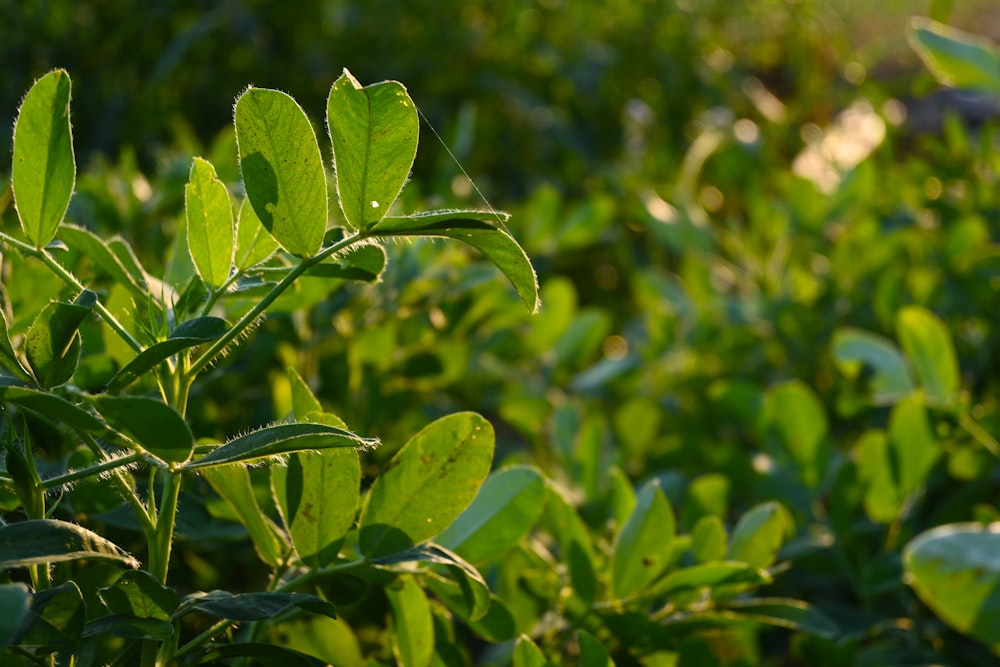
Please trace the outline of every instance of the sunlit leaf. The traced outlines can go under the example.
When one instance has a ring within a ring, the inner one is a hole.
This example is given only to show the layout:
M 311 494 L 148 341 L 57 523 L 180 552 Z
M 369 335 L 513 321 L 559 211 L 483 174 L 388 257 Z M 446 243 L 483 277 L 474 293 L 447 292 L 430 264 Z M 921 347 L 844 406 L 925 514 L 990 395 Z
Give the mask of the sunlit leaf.
M 890 340 L 869 332 L 845 327 L 834 331 L 832 346 L 834 356 L 838 364 L 845 369 L 854 364 L 863 363 L 874 369 L 874 375 L 871 380 L 872 401 L 878 404 L 891 404 L 913 392 L 913 385 L 904 359 L 898 348 Z
M 911 46 L 931 72 L 942 83 L 949 86 L 1000 92 L 1000 52 L 992 42 L 986 38 L 961 31 L 924 17 L 914 17 L 911 21 L 908 37 Z
M 241 522 L 247 529 L 258 555 L 265 564 L 277 566 L 284 561 L 288 547 L 279 528 L 262 512 L 256 500 L 249 473 L 245 467 L 236 465 L 210 467 L 201 470 L 202 475 L 225 502 L 236 512 Z
M 656 480 L 645 485 L 638 495 L 636 505 L 631 515 L 616 537 L 611 563 L 611 580 L 612 594 L 620 600 L 638 592 L 658 577 L 669 563 L 672 542 L 675 536 L 675 522 L 673 510 Z
M 248 198 L 244 198 L 239 209 L 237 225 L 237 233 L 234 262 L 237 270 L 244 271 L 267 259 L 278 249 L 279 245 L 272 235 L 265 229 Z
M 314 423 L 291 423 L 267 427 L 236 438 L 220 446 L 201 458 L 183 465 L 184 469 L 199 469 L 211 466 L 253 461 L 294 452 L 342 447 L 360 448 L 377 446 L 378 440 L 363 438 L 341 428 Z
M 755 506 L 744 514 L 733 529 L 726 558 L 732 561 L 743 562 L 754 568 L 767 568 L 773 564 L 784 540 L 789 520 L 787 511 L 780 503 L 773 501 Z
M 233 216 L 228 191 L 217 175 L 211 163 L 201 158 L 194 157 L 189 179 L 185 187 L 185 207 L 188 248 L 196 270 L 205 283 L 215 288 L 221 287 L 229 277 L 233 262 L 235 235 Z
M 951 403 L 960 386 L 958 365 L 954 346 L 951 335 L 943 322 L 931 312 L 920 306 L 908 306 L 901 309 L 897 315 L 896 327 L 902 348 L 914 365 L 921 383 L 929 399 L 942 406 Z
M 409 667 L 429 667 L 433 659 L 434 645 L 434 631 L 432 614 L 428 599 L 420 586 L 410 576 L 403 576 L 394 583 L 386 587 L 385 592 L 392 610 L 393 626 L 392 638 L 393 644 L 393 651 L 400 664 Z

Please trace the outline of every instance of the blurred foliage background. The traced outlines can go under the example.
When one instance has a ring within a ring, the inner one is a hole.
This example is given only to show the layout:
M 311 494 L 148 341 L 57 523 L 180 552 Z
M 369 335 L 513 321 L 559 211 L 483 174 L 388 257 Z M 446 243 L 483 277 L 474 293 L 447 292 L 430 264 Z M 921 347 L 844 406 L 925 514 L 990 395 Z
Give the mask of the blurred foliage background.
M 233 360 L 213 374 L 190 411 L 196 434 L 229 434 L 287 413 L 286 366 L 297 367 L 325 403 L 360 433 L 385 439 L 374 466 L 433 416 L 465 407 L 481 411 L 498 426 L 503 458 L 532 460 L 581 493 L 584 516 L 599 530 L 618 469 L 634 481 L 659 476 L 686 530 L 710 513 L 730 518 L 756 502 L 777 498 L 793 511 L 799 539 L 785 555 L 798 565 L 776 587 L 817 604 L 850 630 L 920 613 L 899 576 L 899 545 L 923 528 L 949 521 L 996 518 L 995 464 L 945 415 L 934 415 L 934 433 L 946 454 L 921 499 L 890 527 L 871 510 L 855 445 L 863 432 L 888 425 L 889 409 L 867 401 L 866 377 L 839 369 L 830 352 L 834 331 L 850 326 L 895 338 L 895 315 L 902 305 L 923 305 L 945 320 L 955 339 L 969 405 L 988 431 L 999 432 L 1000 330 L 990 318 L 1000 305 L 1000 210 L 994 128 L 996 100 L 941 94 L 905 41 L 908 18 L 922 14 L 1000 41 L 1000 9 L 988 1 L 714 0 L 446 0 L 442 2 L 306 0 L 285 4 L 253 0 L 182 2 L 0 0 L 0 119 L 10 128 L 21 96 L 34 78 L 55 67 L 67 67 L 74 80 L 74 140 L 82 172 L 68 217 L 102 232 L 127 235 L 153 273 L 178 229 L 191 154 L 208 155 L 235 191 L 239 180 L 231 127 L 232 100 L 248 83 L 292 93 L 319 126 L 330 85 L 345 66 L 361 81 L 402 80 L 425 116 L 414 175 L 398 206 L 492 206 L 513 212 L 511 229 L 534 261 L 542 285 L 543 311 L 530 317 L 498 274 L 462 248 L 430 243 L 392 246 L 386 279 L 376 287 L 340 287 L 305 281 L 284 307 L 308 306 L 307 317 L 270 317 Z M 851 650 L 947 645 L 953 657 L 975 665 L 983 656 L 933 623 L 917 643 L 891 633 L 858 641 Z M 787 452 L 801 438 L 813 439 L 824 460 L 803 462 Z M 11 284 L 7 291 L 25 325 L 31 286 Z M 852 664 L 857 655 L 842 647 L 818 664 Z M 802 660 L 828 649 L 804 639 L 793 651 Z M 8 188 L 0 203 L 4 225 L 16 228 Z

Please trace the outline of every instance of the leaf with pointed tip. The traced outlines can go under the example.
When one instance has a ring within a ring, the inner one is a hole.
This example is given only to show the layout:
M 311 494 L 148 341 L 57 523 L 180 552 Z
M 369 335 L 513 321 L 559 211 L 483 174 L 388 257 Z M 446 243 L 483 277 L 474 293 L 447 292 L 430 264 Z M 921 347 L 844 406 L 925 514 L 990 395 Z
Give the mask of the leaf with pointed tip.
M 345 69 L 331 88 L 327 106 L 327 123 L 333 149 L 337 189 L 341 208 L 347 220 L 354 228 L 364 230 L 384 217 L 404 186 L 416 154 L 419 132 L 416 108 L 403 85 L 395 81 L 386 81 L 364 87 Z
M 934 76 L 943 84 L 949 86 L 1000 92 L 1000 52 L 991 41 L 980 36 L 964 32 L 924 17 L 913 17 L 907 37 L 911 46 Z
M 892 404 L 913 392 L 913 384 L 903 356 L 892 341 L 867 331 L 845 327 L 836 330 L 833 335 L 832 344 L 834 357 L 838 365 L 846 371 L 862 363 L 874 368 L 874 375 L 871 380 L 872 401 L 879 405 Z
M 234 244 L 234 224 L 228 191 L 217 175 L 212 163 L 195 156 L 190 172 L 189 180 L 185 187 L 185 209 L 187 225 L 187 238 L 189 253 L 199 276 L 209 285 L 217 289 L 221 287 L 229 277 L 233 262 Z
M 639 591 L 657 578 L 669 563 L 672 542 L 675 536 L 675 523 L 674 514 L 669 502 L 659 486 L 658 479 L 643 486 L 638 496 L 636 505 L 631 515 L 616 537 L 611 566 L 612 594 L 618 599 L 623 599 Z
M 525 252 L 506 228 L 504 223 L 509 219 L 509 213 L 468 210 L 442 210 L 408 216 L 386 217 L 371 228 L 372 233 L 378 236 L 424 236 L 449 238 L 461 241 L 477 249 L 499 268 L 510 281 L 526 306 L 532 312 L 537 312 L 539 306 L 537 277 Z
M 580 656 L 578 667 L 614 667 L 615 663 L 610 657 L 607 651 L 598 639 L 588 632 L 581 630 L 578 634 L 578 640 Z
M 433 537 L 445 529 L 469 505 L 489 471 L 494 445 L 494 433 L 491 424 L 478 414 L 463 412 L 444 417 L 430 424 L 409 440 L 397 453 L 373 484 L 360 519 L 359 545 L 365 556 L 376 557 L 402 551 Z
M 784 539 L 788 517 L 788 512 L 779 502 L 772 501 L 754 506 L 742 516 L 733 529 L 727 554 L 727 560 L 743 562 L 755 568 L 766 568 L 773 564 Z
M 228 331 L 230 325 L 221 318 L 206 316 L 186 321 L 173 330 L 167 340 L 156 343 L 140 352 L 135 358 L 118 371 L 108 384 L 106 390 L 110 392 L 118 392 L 167 359 L 181 351 L 201 344 L 215 340 Z
M 314 595 L 295 593 L 261 592 L 237 594 L 217 590 L 206 593 L 202 592 L 187 595 L 172 616 L 175 620 L 192 612 L 197 611 L 217 618 L 238 621 L 257 621 L 269 619 L 292 609 L 301 609 L 335 618 L 336 611 L 333 605 Z
M 6 317 L 0 308 L 0 365 L 20 380 L 31 383 L 35 380 L 28 371 L 21 363 L 13 348 L 9 335 L 9 331 Z
M 513 667 L 548 667 L 549 663 L 542 652 L 529 636 L 522 634 L 518 639 L 513 653 L 512 660 Z
M 27 617 L 30 610 L 31 594 L 27 586 L 21 583 L 14 583 L 0 585 L 0 651 L 12 643 L 22 623 Z
M 0 401 L 15 405 L 47 420 L 57 423 L 61 422 L 73 427 L 92 432 L 102 432 L 107 428 L 89 412 L 57 395 L 25 386 L 17 379 L 0 377 Z
M 244 271 L 269 258 L 279 247 L 273 236 L 265 229 L 248 198 L 243 198 L 238 215 L 236 246 L 234 259 L 237 270 Z
M 268 427 L 237 438 L 215 449 L 205 456 L 184 465 L 183 470 L 201 469 L 212 466 L 253 461 L 300 451 L 318 450 L 341 447 L 361 448 L 378 446 L 378 439 L 363 438 L 344 429 L 315 423 L 291 423 Z
M 28 330 L 25 340 L 25 356 L 34 376 L 42 387 L 48 388 L 66 383 L 72 376 L 78 364 L 82 345 L 79 333 L 79 328 L 92 310 L 97 300 L 97 294 L 85 289 L 73 303 L 55 302 L 48 304 L 37 317 Z
M 193 451 L 194 439 L 190 429 L 183 417 L 173 408 L 156 399 L 137 396 L 118 396 L 100 395 L 92 399 L 99 412 L 112 427 L 124 433 L 136 441 L 143 449 L 168 462 L 179 463 L 186 461 Z
M 320 151 L 312 125 L 303 110 L 293 98 L 280 91 L 250 87 L 240 96 L 235 106 L 234 117 L 241 170 L 248 198 L 262 224 L 285 249 L 294 254 L 309 257 L 320 251 L 327 224 L 327 182 Z
M 108 559 L 120 562 L 130 567 L 139 567 L 139 562 L 118 546 L 106 539 L 78 525 L 54 519 L 39 519 L 26 521 L 0 526 L 0 570 L 81 559 Z
M 53 239 L 66 211 L 74 188 L 76 171 L 70 120 L 71 79 L 65 70 L 57 69 L 37 80 L 26 95 L 15 123 L 11 181 L 16 209 L 24 232 L 37 249 L 45 246 Z
M 151 574 L 145 570 L 132 570 L 124 573 L 110 586 L 99 589 L 98 593 L 101 600 L 111 613 L 146 619 L 150 618 L 168 621 L 181 602 L 181 598 L 173 589 L 163 585 Z
M 70 581 L 60 585 L 37 593 L 32 597 L 30 612 L 22 627 L 16 643 L 22 646 L 37 646 L 48 652 L 76 647 L 84 629 L 86 617 L 86 609 L 81 591 L 74 582 Z

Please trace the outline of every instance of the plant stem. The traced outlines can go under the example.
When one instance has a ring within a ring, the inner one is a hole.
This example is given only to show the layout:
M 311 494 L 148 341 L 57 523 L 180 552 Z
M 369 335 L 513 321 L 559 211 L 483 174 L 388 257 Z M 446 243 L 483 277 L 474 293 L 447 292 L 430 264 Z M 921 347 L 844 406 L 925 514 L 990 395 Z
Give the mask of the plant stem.
M 958 422 L 971 436 L 993 455 L 1000 458 L 1000 444 L 977 422 L 966 412 L 961 412 L 958 416 Z
M 171 471 L 165 476 L 163 489 L 160 500 L 160 511 L 156 521 L 155 530 L 155 539 L 150 554 L 150 564 L 151 572 L 160 582 L 165 584 L 169 567 L 169 562 L 175 525 L 178 501 L 181 484 L 181 473 Z
M 134 453 L 125 457 L 114 459 L 108 459 L 99 464 L 68 472 L 64 474 L 49 478 L 41 481 L 40 486 L 44 489 L 49 489 L 71 483 L 75 481 L 121 467 L 124 467 L 140 461 L 144 460 L 144 455 L 140 453 Z
M 129 504 L 141 525 L 148 544 L 152 544 L 152 539 L 155 531 L 155 527 L 148 509 L 143 504 L 129 483 L 125 479 L 123 471 L 119 468 L 115 468 L 109 480 L 118 487 L 119 493 L 124 497 L 125 501 Z M 95 456 L 101 461 L 108 462 L 112 460 L 100 446 L 91 434 L 79 429 L 77 433 Z
M 0 231 L 0 241 L 19 250 L 23 255 L 36 257 L 61 279 L 78 291 L 82 291 L 86 288 L 75 276 L 59 263 L 43 248 L 36 248 Z M 141 352 L 143 348 L 142 344 L 133 337 L 128 331 L 107 309 L 100 300 L 97 300 L 94 307 L 103 320 L 136 352 Z
M 280 282 L 276 285 L 258 302 L 231 327 L 229 331 L 217 340 L 197 359 L 192 363 L 188 371 L 191 376 L 195 375 L 211 363 L 214 358 L 236 339 L 261 316 L 270 305 L 307 270 L 337 252 L 346 249 L 363 238 L 363 234 L 359 233 L 343 239 L 325 248 L 318 254 L 312 257 L 304 258 L 287 273 Z

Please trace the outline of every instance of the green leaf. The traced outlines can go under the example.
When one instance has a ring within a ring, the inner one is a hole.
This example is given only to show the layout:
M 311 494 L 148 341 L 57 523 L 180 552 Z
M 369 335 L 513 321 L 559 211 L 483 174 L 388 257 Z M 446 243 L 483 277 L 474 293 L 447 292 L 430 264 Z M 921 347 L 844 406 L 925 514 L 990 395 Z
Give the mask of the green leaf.
M 490 593 L 488 585 L 480 572 L 473 566 L 456 554 L 437 544 L 425 543 L 398 553 L 373 559 L 372 564 L 395 571 L 406 572 L 412 571 L 411 563 L 424 562 L 445 566 L 423 574 L 423 584 L 454 613 L 463 619 L 472 621 L 481 619 L 488 611 L 490 603 Z M 394 565 L 403 565 L 399 569 Z
M 54 302 L 47 305 L 34 321 L 28 330 L 25 340 L 25 356 L 36 380 L 43 387 L 48 388 L 66 383 L 72 376 L 79 361 L 81 346 L 79 331 L 81 325 L 91 312 L 97 300 L 97 295 L 92 291 L 84 290 L 74 303 Z
M 626 598 L 638 592 L 656 579 L 669 563 L 672 543 L 675 536 L 675 520 L 673 511 L 657 480 L 653 480 L 645 485 L 638 494 L 636 506 L 628 520 L 616 536 L 611 563 L 611 593 L 617 599 Z
M 691 550 L 692 554 L 696 560 L 702 563 L 721 560 L 727 551 L 728 537 L 725 527 L 720 517 L 713 515 L 705 515 L 698 520 L 691 532 L 692 541 Z
M 202 469 L 201 473 L 217 493 L 238 515 L 242 524 L 246 527 L 257 553 L 263 562 L 274 567 L 284 562 L 288 546 L 281 531 L 261 510 L 257 503 L 248 470 L 241 465 L 229 465 Z
M 35 82 L 24 99 L 15 122 L 11 182 L 17 212 L 24 232 L 37 249 L 51 242 L 66 211 L 74 188 L 76 171 L 70 121 L 71 80 L 66 70 L 58 69 L 47 74 Z
M 306 275 L 311 276 L 373 282 L 377 281 L 381 275 L 386 265 L 386 254 L 383 248 L 377 245 L 364 245 L 354 247 L 339 255 L 311 267 L 306 271 Z
M 320 450 L 340 447 L 361 448 L 378 446 L 378 440 L 363 438 L 343 429 L 316 423 L 292 423 L 267 427 L 232 440 L 218 447 L 203 457 L 182 466 L 185 470 L 201 469 L 211 466 L 248 462 L 305 450 Z
M 327 221 L 327 183 L 321 155 L 314 130 L 308 118 L 295 100 L 283 92 L 250 87 L 237 100 L 234 113 L 240 165 L 248 198 L 262 224 L 287 251 L 300 256 L 313 256 L 321 249 Z
M 134 439 L 143 449 L 170 463 L 180 463 L 189 459 L 194 448 L 194 439 L 190 429 L 183 417 L 173 408 L 156 399 L 138 396 L 116 396 L 102 395 L 91 398 L 100 413 L 112 427 Z
M 10 339 L 7 321 L 2 309 L 0 309 L 0 365 L 5 369 L 11 373 L 18 379 L 25 382 L 33 383 L 34 379 L 25 367 L 21 364 L 20 360 L 14 350 Z
M 726 558 L 731 561 L 743 562 L 754 568 L 767 568 L 773 564 L 784 540 L 788 520 L 787 511 L 780 503 L 774 501 L 756 505 L 742 516 L 732 531 L 728 552 Z
M 928 607 L 950 626 L 963 633 L 976 638 L 996 649 L 1000 649 L 1000 552 L 1000 524 L 995 523 L 988 525 L 963 523 L 940 526 L 922 533 L 907 544 L 903 551 L 904 579 Z
M 914 493 L 925 484 L 927 476 L 943 452 L 934 435 L 926 409 L 919 398 L 912 397 L 899 402 L 893 409 L 889 419 L 889 433 L 891 441 L 891 461 L 897 488 L 904 497 Z
M 0 650 L 7 647 L 13 642 L 20 627 L 29 614 L 31 601 L 31 594 L 27 586 L 21 583 L 0 584 Z
M 60 226 L 59 236 L 70 246 L 82 254 L 90 258 L 95 270 L 107 274 L 117 283 L 128 289 L 133 298 L 140 302 L 144 301 L 147 297 L 146 279 L 142 272 L 141 268 L 129 262 L 127 269 L 117 253 L 112 250 L 110 244 L 87 229 L 68 224 Z
M 402 551 L 437 535 L 459 516 L 473 499 L 489 471 L 494 447 L 494 433 L 491 424 L 478 414 L 465 412 L 446 416 L 430 424 L 412 438 L 401 448 L 374 482 L 361 516 L 359 542 L 362 553 L 371 558 Z
M 454 551 L 463 558 L 473 563 L 482 563 L 501 556 L 524 536 L 536 523 L 543 510 L 546 493 L 544 479 L 537 469 L 526 466 L 515 466 L 498 471 L 489 476 L 468 508 L 441 534 L 436 539 L 437 543 Z
M 197 611 L 216 618 L 240 621 L 257 621 L 269 619 L 292 609 L 300 609 L 335 618 L 336 614 L 333 605 L 314 595 L 293 593 L 261 592 L 238 594 L 218 590 L 214 591 L 194 593 L 186 596 L 173 615 L 174 620 L 192 612 Z
M 372 227 L 372 232 L 378 236 L 425 236 L 451 238 L 465 242 L 481 252 L 502 271 L 509 280 L 524 303 L 532 313 L 537 312 L 540 307 L 537 278 L 529 259 L 521 247 L 506 228 L 504 223 L 509 219 L 509 213 L 468 210 L 444 210 L 399 217 L 387 217 Z
M 988 39 L 961 31 L 924 17 L 914 17 L 911 21 L 908 39 L 911 46 L 934 76 L 944 85 L 961 88 L 984 89 L 995 93 L 1000 92 L 1000 54 L 994 44 Z
M 607 651 L 598 639 L 588 632 L 581 630 L 577 634 L 580 656 L 578 667 L 614 667 L 615 663 L 610 657 Z
M 536 644 L 526 635 L 522 634 L 518 639 L 513 652 L 512 662 L 513 667 L 546 667 L 550 664 Z
M 81 634 L 83 638 L 95 637 L 106 635 L 128 639 L 149 639 L 163 642 L 173 636 L 174 630 L 172 623 L 156 618 L 145 618 L 133 616 L 129 614 L 112 614 L 89 621 L 84 627 Z
M 105 559 L 117 561 L 129 567 L 139 567 L 138 561 L 116 545 L 95 533 L 75 524 L 53 519 L 40 519 L 8 524 L 0 527 L 0 570 L 82 559 Z
M 132 570 L 124 573 L 110 586 L 99 589 L 98 593 L 103 603 L 112 614 L 124 615 L 144 619 L 157 619 L 168 622 L 182 600 L 173 589 L 163 585 L 151 574 L 144 570 Z
M 593 602 L 597 593 L 597 583 L 594 548 L 588 529 L 575 509 L 552 482 L 547 482 L 548 493 L 543 518 L 546 527 L 559 543 L 560 551 L 560 559 L 567 567 L 570 581 L 576 594 L 587 603 Z
M 770 426 L 783 444 L 785 449 L 798 466 L 802 481 L 811 489 L 816 489 L 824 479 L 829 463 L 828 420 L 822 404 L 813 390 L 803 383 L 794 380 L 777 385 L 768 395 Z
M 244 271 L 269 258 L 279 247 L 278 243 L 264 227 L 256 213 L 248 198 L 243 198 L 238 215 L 236 244 L 234 262 L 237 270 Z
M 906 306 L 898 312 L 896 324 L 897 332 L 902 348 L 916 368 L 917 374 L 928 397 L 938 405 L 947 405 L 953 400 L 960 387 L 959 373 L 955 350 L 950 333 L 942 321 L 929 311 L 919 306 Z
M 753 567 L 745 562 L 721 561 L 722 560 L 678 569 L 673 571 L 656 584 L 655 591 L 657 595 L 668 595 L 675 596 L 682 592 L 725 586 L 738 585 L 760 586 L 771 581 L 765 571 Z
M 292 403 L 292 410 L 294 418 L 301 420 L 305 420 L 310 413 L 322 413 L 322 406 L 320 402 L 306 383 L 296 370 L 289 368 L 287 371 L 291 387 Z M 346 428 L 344 424 L 329 424 L 331 425 Z
M 32 598 L 30 611 L 22 630 L 24 634 L 18 637 L 16 643 L 25 647 L 36 646 L 41 647 L 45 653 L 55 650 L 76 648 L 85 626 L 86 610 L 81 591 L 74 582 L 70 581 L 59 586 L 36 593 Z
M 468 627 L 478 635 L 489 642 L 498 643 L 509 641 L 517 636 L 514 617 L 503 601 L 495 595 L 491 595 L 488 611 L 483 617 L 476 620 L 467 620 Z
M 856 374 L 856 369 L 862 362 L 874 369 L 874 375 L 871 380 L 872 400 L 876 405 L 889 405 L 912 393 L 914 387 L 907 368 L 905 360 L 899 350 L 893 342 L 883 337 L 866 331 L 846 327 L 835 330 L 832 339 L 832 345 L 834 357 L 839 367 L 852 375 Z
M 229 277 L 233 265 L 234 247 L 234 226 L 231 203 L 228 192 L 211 163 L 199 157 L 194 157 L 189 179 L 185 187 L 185 205 L 188 248 L 196 270 L 205 283 L 217 289 L 221 287 Z
M 333 562 L 337 555 L 344 537 L 353 525 L 360 500 L 361 468 L 357 452 L 352 449 L 328 449 L 320 452 L 292 454 L 286 467 L 272 467 L 272 480 L 281 513 L 297 552 L 303 561 L 313 567 L 322 567 Z
M 866 514 L 874 521 L 886 524 L 893 522 L 899 514 L 905 499 L 900 489 L 896 470 L 894 466 L 890 442 L 885 432 L 880 430 L 871 430 L 862 434 L 855 446 L 858 456 L 857 464 L 860 481 L 864 492 L 863 504 Z
M 363 230 L 382 219 L 398 196 L 407 179 L 416 154 L 419 132 L 419 125 L 416 108 L 403 85 L 395 81 L 386 81 L 364 87 L 345 69 L 343 73 L 332 86 L 327 103 L 327 123 L 333 149 L 337 188 L 341 208 L 348 222 L 357 229 Z
M 404 576 L 384 589 L 392 610 L 393 626 L 392 638 L 393 642 L 393 651 L 400 665 L 411 667 L 429 667 L 433 659 L 434 647 L 434 625 L 429 602 L 421 587 L 410 576 Z
M 196 664 L 233 664 L 228 662 L 222 663 L 215 663 L 217 659 L 226 660 L 234 658 L 248 658 L 253 660 L 250 664 L 268 667 L 327 667 L 327 662 L 289 648 L 256 642 L 242 642 L 237 644 L 221 645 L 217 644 L 203 648 Z
M 723 626 L 750 626 L 765 625 L 784 628 L 832 639 L 837 637 L 840 633 L 838 626 L 817 608 L 799 600 L 776 598 L 751 598 L 730 601 L 725 608 L 714 611 L 694 613 L 690 618 L 697 621 L 710 621 L 710 625 Z
M 119 391 L 138 379 L 157 365 L 181 351 L 219 338 L 229 330 L 229 324 L 221 318 L 206 316 L 186 321 L 174 329 L 167 340 L 156 343 L 145 349 L 115 374 L 106 387 L 110 393 Z
M 0 377 L 0 400 L 17 406 L 47 420 L 92 432 L 100 432 L 106 430 L 106 426 L 89 412 L 62 398 L 53 394 L 24 386 L 17 379 Z

